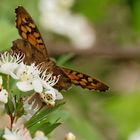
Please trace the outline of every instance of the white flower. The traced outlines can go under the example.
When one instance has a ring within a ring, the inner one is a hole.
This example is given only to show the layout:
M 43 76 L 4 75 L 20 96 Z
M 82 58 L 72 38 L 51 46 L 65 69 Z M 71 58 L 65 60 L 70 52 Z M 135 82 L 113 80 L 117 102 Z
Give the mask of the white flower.
M 22 63 L 21 63 L 16 73 L 16 77 L 17 76 L 19 80 L 16 85 L 17 85 L 17 86 L 21 91 L 26 92 L 31 90 L 35 90 L 35 92 L 39 92 L 39 93 L 43 91 L 43 87 L 41 83 L 40 78 L 39 76 L 40 72 L 37 67 L 34 63 L 29 66 L 30 65 L 26 65 Z
M 24 57 L 24 55 L 20 53 L 19 54 L 12 52 L 3 52 L 5 53 L 1 53 L 0 58 L 0 72 L 6 74 L 7 74 L 13 77 L 14 78 L 16 78 L 15 73 L 14 73 L 16 69 L 17 69 L 19 64 L 23 61 Z
M 56 76 L 53 76 L 53 73 L 49 73 L 48 75 L 47 70 L 46 70 L 41 74 L 41 78 L 40 76 L 42 83 L 43 87 L 46 89 L 47 89 L 54 86 L 59 80 L 60 75 Z M 40 69 L 41 69 L 41 68 L 40 67 Z
M 54 90 L 50 90 L 49 92 L 45 91 L 47 92 L 40 93 L 40 95 L 42 99 L 47 105 L 47 106 L 51 107 L 55 106 L 55 100 L 59 100 L 63 99 L 63 97 L 61 93 L 56 90 L 52 91 Z
M 10 130 L 7 128 L 6 127 L 4 133 L 3 138 L 5 138 L 7 140 L 32 140 L 31 136 L 28 130 L 22 126 L 19 128 L 15 128 L 11 130 Z
M 3 89 L 3 85 L 2 87 L 3 81 L 2 76 L 0 76 L 0 102 L 7 103 L 8 101 L 8 93 L 6 89 Z
M 4 103 L 7 103 L 8 101 L 8 92 L 4 89 L 3 88 L 0 92 L 0 101 Z
M 38 105 L 37 103 L 36 105 L 36 101 L 35 97 L 34 100 L 30 103 L 29 104 L 30 100 L 29 102 L 30 98 L 26 99 L 23 103 L 24 113 L 24 115 L 23 115 L 19 118 L 18 119 L 15 124 L 16 127 L 18 127 L 24 124 L 26 123 L 24 122 L 26 122 L 40 109 Z
M 48 140 L 48 139 L 44 134 L 42 131 L 38 131 L 35 133 L 35 137 L 33 139 L 31 136 L 30 131 L 29 133 L 28 129 L 25 128 L 24 125 L 22 125 L 18 128 L 19 127 L 15 128 L 12 128 L 12 130 L 10 130 L 7 128 L 6 127 L 4 133 L 3 138 L 7 140 Z
M 33 140 L 48 140 L 48 138 L 46 137 L 42 131 L 37 131 L 35 134 L 35 138 L 34 136 Z
M 65 136 L 65 140 L 76 140 L 76 138 L 74 134 L 70 132 Z
M 61 93 L 57 90 L 52 87 L 58 82 L 60 75 L 56 76 L 58 77 L 51 75 L 53 74 L 50 74 L 46 75 L 46 71 L 45 70 L 42 74 L 41 78 L 42 84 L 44 88 L 44 91 L 41 93 L 40 94 L 41 97 L 46 104 L 50 106 L 54 106 L 55 104 L 55 100 L 59 100 L 63 99 L 63 97 Z
M 87 19 L 83 16 L 79 14 L 74 14 L 72 13 L 70 8 L 73 6 L 74 2 L 74 0 L 40 0 L 39 7 L 39 8 L 41 12 L 41 17 L 40 19 L 43 26 L 47 29 L 58 34 L 66 36 L 71 40 L 75 47 L 79 48 L 80 49 L 85 49 L 89 48 L 93 46 L 95 42 L 95 33 L 93 29 L 89 25 Z
M 29 99 L 27 99 L 23 104 L 24 110 L 26 114 L 30 114 L 31 116 L 31 117 L 39 110 L 38 105 L 35 104 L 36 100 L 35 98 L 31 103 L 29 103 Z
M 85 17 L 79 15 L 75 15 L 75 16 L 70 15 L 66 20 L 67 20 L 67 26 L 68 26 L 66 32 L 66 35 L 69 36 L 72 42 L 77 48 L 82 49 L 86 49 L 92 47 L 95 42 L 95 37 L 93 29 L 89 26 L 87 22 Z M 68 28 L 68 27 L 72 27 L 72 29 L 70 28 Z

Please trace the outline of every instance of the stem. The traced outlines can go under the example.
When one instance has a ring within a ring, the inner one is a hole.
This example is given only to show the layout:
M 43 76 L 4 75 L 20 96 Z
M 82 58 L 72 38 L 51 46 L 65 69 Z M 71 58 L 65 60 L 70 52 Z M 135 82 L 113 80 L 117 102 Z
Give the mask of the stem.
M 10 77 L 11 76 L 7 75 L 7 90 L 9 94 L 8 95 L 8 99 L 10 99 L 10 86 L 9 85 Z
M 12 109 L 11 94 L 10 89 L 10 83 L 9 85 L 10 81 L 10 77 L 11 76 L 7 75 L 7 90 L 9 94 L 8 95 L 8 104 L 9 110 L 9 114 L 11 121 L 10 129 L 11 128 L 12 130 L 12 125 L 14 121 L 14 118 L 16 117 L 13 116 Z

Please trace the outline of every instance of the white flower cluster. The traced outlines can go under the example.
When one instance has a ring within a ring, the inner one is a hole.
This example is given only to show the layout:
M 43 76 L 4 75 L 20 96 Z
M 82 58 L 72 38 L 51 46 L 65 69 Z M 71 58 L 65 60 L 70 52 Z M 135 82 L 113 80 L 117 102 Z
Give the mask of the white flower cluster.
M 70 9 L 73 5 L 74 4 L 74 0 L 40 0 L 39 7 L 39 8 L 41 12 L 41 22 L 44 27 L 45 28 L 55 33 L 66 36 L 71 40 L 75 47 L 79 48 L 80 49 L 85 49 L 89 48 L 93 46 L 95 42 L 95 34 L 93 30 L 89 25 L 86 18 L 84 16 L 77 14 L 73 14 Z
M 33 115 L 38 112 L 40 108 L 39 107 L 37 103 L 36 105 L 36 99 L 34 99 L 30 104 L 29 102 L 30 98 L 28 98 L 23 102 L 24 114 L 21 116 L 16 120 L 14 122 L 12 125 L 11 129 L 7 128 L 5 128 L 4 133 L 2 137 L 6 140 L 48 140 L 48 139 L 44 134 L 42 131 L 36 131 L 34 138 L 33 139 L 29 131 L 25 126 L 24 128 L 24 124 L 29 120 L 30 120 Z
M 22 126 L 18 128 L 14 128 L 11 130 L 7 128 L 6 127 L 4 133 L 3 138 L 6 140 L 48 140 L 48 139 L 44 134 L 42 131 L 38 131 L 35 133 L 35 137 L 33 138 L 32 138 L 30 133 L 22 124 Z
M 2 87 L 3 81 L 2 76 L 0 76 L 0 101 L 4 103 L 7 103 L 8 101 L 8 94 L 7 90 L 3 88 L 3 85 Z
M 59 75 L 58 77 L 54 76 L 52 76 L 52 73 L 47 75 L 46 76 L 46 72 L 47 71 L 43 72 L 42 76 L 39 75 L 42 73 L 41 69 L 38 69 L 38 65 L 37 67 L 34 63 L 30 65 L 26 65 L 23 63 L 24 57 L 24 55 L 22 54 L 13 53 L 9 52 L 5 52 L 0 54 L 0 73 L 6 74 L 11 76 L 13 79 L 17 80 L 16 85 L 20 91 L 27 92 L 33 90 L 41 96 L 44 102 L 46 102 L 47 105 L 54 106 L 55 104 L 55 100 L 63 99 L 63 97 L 59 91 L 53 88 L 54 85 L 58 82 L 59 78 Z M 7 103 L 8 93 L 5 89 L 2 88 L 2 79 L 1 77 L 0 88 L 1 86 L 0 95 L 0 101 Z

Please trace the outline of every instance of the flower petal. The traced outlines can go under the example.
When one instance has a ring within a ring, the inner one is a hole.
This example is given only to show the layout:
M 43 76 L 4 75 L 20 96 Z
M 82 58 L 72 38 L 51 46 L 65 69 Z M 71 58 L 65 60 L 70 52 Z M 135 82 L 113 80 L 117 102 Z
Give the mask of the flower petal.
M 7 103 L 8 101 L 8 93 L 5 89 L 2 89 L 1 93 L 0 91 L 0 101 L 4 103 Z
M 44 134 L 42 131 L 36 131 L 35 136 L 33 139 L 34 140 L 48 140 L 48 139 Z
M 13 63 L 7 62 L 9 63 L 2 64 L 0 68 L 0 72 L 1 72 L 5 74 L 10 74 L 10 73 L 15 71 L 15 70 L 18 66 L 18 64 L 14 63 Z
M 20 82 L 16 82 L 18 83 L 16 84 L 19 89 L 24 92 L 25 92 L 33 90 L 33 85 L 28 81 L 24 81 Z
M 10 74 L 12 78 L 18 80 L 19 78 L 17 75 L 12 72 Z
M 55 91 L 56 96 L 56 100 L 60 100 L 63 99 L 63 96 L 58 90 L 54 89 Z
M 17 129 L 15 125 L 15 128 L 11 128 L 13 129 L 11 130 L 7 128 L 6 127 L 4 133 L 3 138 L 5 138 L 7 140 L 32 140 L 30 133 L 27 129 L 28 128 L 26 128 L 22 125 L 18 128 Z M 14 124 L 13 125 L 14 127 Z
M 43 90 L 43 88 L 40 80 L 33 80 L 32 82 L 34 90 L 39 93 L 41 93 Z
M 70 132 L 65 136 L 65 140 L 76 140 L 76 136 L 72 133 Z

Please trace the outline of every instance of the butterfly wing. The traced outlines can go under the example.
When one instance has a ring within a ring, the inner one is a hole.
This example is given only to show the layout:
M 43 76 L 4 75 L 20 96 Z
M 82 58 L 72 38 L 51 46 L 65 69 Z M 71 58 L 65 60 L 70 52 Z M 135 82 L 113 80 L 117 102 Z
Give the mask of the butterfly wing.
M 21 37 L 27 41 L 32 45 L 40 52 L 42 53 L 43 56 L 44 54 L 44 58 L 45 56 L 47 60 L 48 57 L 47 50 L 45 46 L 44 42 L 38 29 L 35 23 L 29 14 L 22 6 L 17 6 L 19 7 L 15 9 L 16 17 L 16 26 Z
M 80 72 L 75 71 L 67 68 L 63 68 L 64 71 L 71 80 L 72 83 L 76 85 L 83 87 L 81 88 L 86 88 L 90 90 L 94 90 L 92 89 L 99 91 L 105 91 L 109 89 L 109 87 L 103 83 L 98 80 L 96 80 L 96 79 L 92 77 L 87 75 Z
M 42 56 L 42 52 L 38 51 L 34 46 L 33 48 L 33 44 L 32 46 L 28 41 L 22 39 L 18 39 L 14 41 L 13 40 L 13 44 L 12 49 L 13 51 L 19 53 L 17 52 L 21 53 L 20 52 L 24 53 L 25 56 L 24 61 L 27 65 L 30 65 L 32 63 L 39 64 L 39 63 L 48 61 L 50 60 L 46 60 L 46 56 L 45 58 L 43 54 Z

